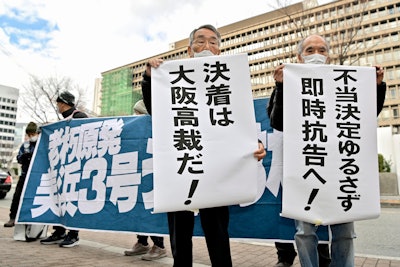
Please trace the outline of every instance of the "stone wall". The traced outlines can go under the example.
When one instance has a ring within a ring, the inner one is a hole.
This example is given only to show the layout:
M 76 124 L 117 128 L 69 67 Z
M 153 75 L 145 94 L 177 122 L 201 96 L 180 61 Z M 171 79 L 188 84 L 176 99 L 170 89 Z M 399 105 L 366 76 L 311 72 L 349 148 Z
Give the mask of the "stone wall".
M 383 196 L 398 196 L 399 194 L 398 181 L 397 174 L 395 173 L 379 173 L 380 181 L 380 195 Z

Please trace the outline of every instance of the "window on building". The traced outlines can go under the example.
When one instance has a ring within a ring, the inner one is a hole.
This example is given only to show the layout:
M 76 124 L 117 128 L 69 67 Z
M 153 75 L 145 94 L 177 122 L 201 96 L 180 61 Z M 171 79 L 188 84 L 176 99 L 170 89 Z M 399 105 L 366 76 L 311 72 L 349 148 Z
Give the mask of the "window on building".
M 397 107 L 396 107 L 392 109 L 393 114 L 393 118 L 395 119 L 399 118 L 399 112 Z
M 381 53 L 377 53 L 376 56 L 376 61 L 374 63 L 378 64 L 382 64 L 383 60 L 384 62 L 383 58 L 383 54 Z
M 396 88 L 390 88 L 389 91 L 389 95 L 390 93 L 389 99 L 395 99 L 397 94 L 396 93 Z
M 399 67 L 398 67 L 394 69 L 394 79 L 400 79 L 400 71 Z
M 379 117 L 383 120 L 386 120 L 390 118 L 390 112 L 388 108 L 383 108 L 383 110 L 381 112 Z
M 393 80 L 394 78 L 394 73 L 393 69 L 386 69 L 385 72 L 385 80 Z

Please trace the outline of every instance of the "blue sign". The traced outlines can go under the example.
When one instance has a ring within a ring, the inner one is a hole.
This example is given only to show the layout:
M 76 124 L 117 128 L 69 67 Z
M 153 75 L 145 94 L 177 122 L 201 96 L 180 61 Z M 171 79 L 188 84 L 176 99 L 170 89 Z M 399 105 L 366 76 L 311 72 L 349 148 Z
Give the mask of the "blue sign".
M 152 193 L 153 189 L 151 132 L 151 116 L 137 116 L 65 120 L 43 127 L 25 185 L 18 216 L 18 223 L 37 223 L 53 225 L 62 225 L 69 229 L 85 229 L 115 231 L 125 231 L 152 234 L 168 234 L 167 217 L 165 213 L 152 214 Z M 293 240 L 295 232 L 294 221 L 280 216 L 281 208 L 281 191 L 276 198 L 266 187 L 257 203 L 242 207 L 238 205 L 230 207 L 230 219 L 229 234 L 233 238 L 272 239 Z M 254 100 L 256 119 L 260 125 L 261 133 L 266 135 L 272 132 L 266 112 L 268 98 Z M 268 174 L 273 156 L 271 150 L 263 160 L 264 172 Z M 197 215 L 194 235 L 203 236 L 199 219 Z M 321 240 L 328 240 L 327 227 L 319 227 Z

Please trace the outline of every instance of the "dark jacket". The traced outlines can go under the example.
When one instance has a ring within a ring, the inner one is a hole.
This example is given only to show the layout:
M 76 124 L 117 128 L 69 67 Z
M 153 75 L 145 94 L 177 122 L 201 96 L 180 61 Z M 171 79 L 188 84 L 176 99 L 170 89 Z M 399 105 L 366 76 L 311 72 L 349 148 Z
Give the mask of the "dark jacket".
M 143 76 L 142 83 L 141 81 L 143 99 L 145 106 L 147 110 L 150 115 L 152 114 L 151 97 L 151 77 L 147 76 L 144 72 Z
M 78 110 L 74 107 L 71 107 L 71 108 L 64 112 L 62 114 L 63 117 L 66 118 L 70 117 L 72 114 L 72 118 L 88 118 L 87 114 Z
M 270 119 L 270 123 L 271 127 L 279 131 L 283 131 L 283 83 L 279 83 L 277 82 L 275 87 L 271 95 L 267 108 L 267 113 Z M 377 116 L 381 112 L 385 100 L 386 88 L 386 84 L 387 83 L 383 82 L 379 85 L 377 85 Z
M 18 163 L 21 164 L 21 176 L 25 177 L 29 168 L 30 163 L 32 158 L 33 153 L 37 142 L 35 142 L 25 141 L 21 146 L 18 153 L 17 158 Z

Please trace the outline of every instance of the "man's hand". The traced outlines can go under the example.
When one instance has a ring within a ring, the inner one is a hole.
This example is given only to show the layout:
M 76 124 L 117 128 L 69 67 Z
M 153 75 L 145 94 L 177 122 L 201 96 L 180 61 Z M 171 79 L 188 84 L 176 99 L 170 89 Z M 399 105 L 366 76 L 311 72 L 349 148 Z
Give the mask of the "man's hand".
M 258 148 L 254 153 L 254 157 L 257 158 L 258 161 L 262 160 L 266 155 L 266 150 L 264 149 L 264 145 L 260 142 L 258 142 Z
M 279 66 L 275 68 L 273 75 L 273 77 L 276 82 L 283 83 L 283 71 L 284 65 L 282 64 L 280 65 Z
M 146 75 L 150 77 L 151 77 L 151 70 L 152 66 L 154 68 L 158 68 L 163 61 L 161 58 L 153 58 L 155 59 L 151 59 L 147 62 L 146 67 Z
M 380 66 L 375 66 L 376 70 L 376 75 L 377 75 L 376 77 L 377 85 L 380 85 L 382 83 L 384 76 L 384 71 L 382 67 Z

